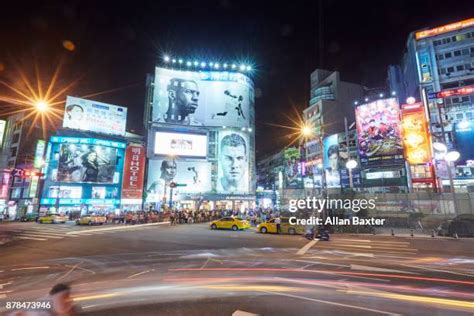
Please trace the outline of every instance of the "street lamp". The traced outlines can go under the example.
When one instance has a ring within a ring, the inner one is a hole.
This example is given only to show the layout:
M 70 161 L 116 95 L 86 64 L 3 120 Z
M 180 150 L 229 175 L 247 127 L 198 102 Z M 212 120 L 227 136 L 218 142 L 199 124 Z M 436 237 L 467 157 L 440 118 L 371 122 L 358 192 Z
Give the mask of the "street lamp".
M 351 159 L 346 162 L 346 167 L 349 171 L 349 176 L 350 186 L 351 190 L 353 188 L 353 184 L 352 169 L 356 168 L 357 166 L 358 165 L 356 160 L 352 159 Z
M 312 134 L 312 130 L 310 126 L 306 125 L 301 128 L 301 132 L 302 136 L 307 137 L 311 136 Z
M 460 153 L 456 151 L 451 151 L 446 154 L 444 158 L 447 163 L 448 174 L 451 190 L 452 197 L 454 206 L 455 216 L 458 212 L 457 207 L 454 184 L 453 181 L 453 177 L 452 173 L 451 168 L 452 167 L 454 162 L 458 160 L 460 157 Z

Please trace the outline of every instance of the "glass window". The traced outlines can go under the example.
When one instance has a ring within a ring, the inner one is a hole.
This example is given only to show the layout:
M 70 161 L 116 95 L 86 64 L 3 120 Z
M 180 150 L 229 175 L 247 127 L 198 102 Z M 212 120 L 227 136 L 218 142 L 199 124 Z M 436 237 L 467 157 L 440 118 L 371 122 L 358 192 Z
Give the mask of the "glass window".
M 440 71 L 441 74 L 446 74 L 446 69 L 445 68 L 441 68 Z
M 461 56 L 461 51 L 459 50 L 455 51 L 454 52 L 454 56 Z
M 457 65 L 456 67 L 456 71 L 460 71 L 464 70 L 464 65 Z
M 462 102 L 469 102 L 470 100 L 468 96 L 463 96 L 461 99 Z
M 443 60 L 444 59 L 444 55 L 443 54 L 439 54 L 437 55 L 438 59 L 439 60 Z
M 466 38 L 465 34 L 460 34 L 455 36 L 456 40 L 457 41 L 461 41 L 465 39 Z
M 460 101 L 461 100 L 457 97 L 451 99 L 452 101 L 452 103 L 459 103 Z
M 474 53 L 474 47 L 470 47 L 470 52 L 473 53 Z
M 454 67 L 448 67 L 447 70 L 449 73 L 454 72 Z
M 466 112 L 465 115 L 466 113 L 466 118 L 470 120 L 473 118 L 473 113 L 471 112 Z
M 446 53 L 445 54 L 445 58 L 451 58 L 452 57 L 452 53 L 450 52 Z
M 469 53 L 469 49 L 467 48 L 463 49 L 462 50 L 462 55 L 468 55 Z
M 462 120 L 464 118 L 462 113 L 457 113 L 456 116 L 457 121 L 458 120 Z

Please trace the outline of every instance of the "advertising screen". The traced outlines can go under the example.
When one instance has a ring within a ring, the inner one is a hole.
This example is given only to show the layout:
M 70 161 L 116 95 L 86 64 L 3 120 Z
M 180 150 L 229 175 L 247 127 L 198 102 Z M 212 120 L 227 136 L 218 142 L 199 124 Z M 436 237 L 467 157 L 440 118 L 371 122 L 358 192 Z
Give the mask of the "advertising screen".
M 325 171 L 326 185 L 329 188 L 337 188 L 341 187 L 341 169 L 345 168 L 345 164 L 348 156 L 347 151 L 343 150 L 340 150 L 339 146 L 338 137 L 337 133 L 327 137 L 323 141 L 323 148 L 324 152 L 323 157 L 323 166 Z
M 285 163 L 285 176 L 286 188 L 302 188 L 303 184 L 303 179 L 301 169 L 300 157 L 301 157 L 299 149 L 295 147 L 292 147 L 285 149 L 284 153 Z
M 402 113 L 402 132 L 405 157 L 410 164 L 423 164 L 429 162 L 431 159 L 431 148 L 424 108 L 422 103 L 416 103 L 411 105 L 403 105 L 401 113 Z
M 156 132 L 155 135 L 154 154 L 170 156 L 169 155 L 184 157 L 190 157 L 205 158 L 207 155 L 207 135 L 199 134 L 178 133 L 166 132 Z
M 37 142 L 35 151 L 34 164 L 33 163 L 34 168 L 39 169 L 43 167 L 44 163 L 43 157 L 46 147 L 46 143 L 45 141 L 40 139 Z
M 252 81 L 246 76 L 239 73 L 223 71 L 184 71 L 161 68 L 156 68 L 155 83 L 153 102 L 152 121 L 157 122 L 182 125 L 209 126 L 249 127 L 249 109 L 254 103 L 254 93 Z
M 381 164 L 388 161 L 403 160 L 403 150 L 400 132 L 399 107 L 396 98 L 389 98 L 387 99 L 382 99 L 358 106 L 356 109 L 356 124 L 360 159 L 362 164 Z
M 233 193 L 249 193 L 249 163 L 250 159 L 248 134 L 237 132 L 228 130 L 230 131 L 220 131 L 218 137 L 218 171 L 217 192 L 226 194 Z
M 74 144 L 61 144 L 60 147 L 58 162 L 57 181 L 62 182 L 78 182 L 101 183 L 114 183 L 114 179 L 116 166 L 117 149 L 98 145 Z
M 456 123 L 454 128 L 455 132 L 454 134 L 456 149 L 460 154 L 460 159 L 454 164 L 459 165 L 466 165 L 474 160 L 474 145 L 473 147 L 474 139 L 474 121 L 461 121 L 463 122 Z
M 190 161 L 170 159 L 155 159 L 149 160 L 147 184 L 146 188 L 147 194 L 147 202 L 156 202 L 163 201 L 163 197 L 168 200 L 170 192 L 170 183 L 175 182 L 178 186 L 173 191 L 173 195 L 183 193 L 205 193 L 211 191 L 211 163 L 203 161 Z
M 127 108 L 94 101 L 67 96 L 63 123 L 63 127 L 68 128 L 101 133 L 119 135 L 125 136 L 126 130 Z

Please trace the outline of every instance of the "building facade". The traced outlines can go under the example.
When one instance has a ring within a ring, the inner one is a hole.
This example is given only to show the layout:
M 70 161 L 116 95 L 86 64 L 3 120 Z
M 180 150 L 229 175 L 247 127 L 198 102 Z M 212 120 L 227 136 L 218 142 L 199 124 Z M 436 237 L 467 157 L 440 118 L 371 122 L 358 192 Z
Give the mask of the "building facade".
M 171 68 L 157 67 L 154 76 L 148 76 L 147 80 L 148 90 L 145 107 L 145 127 L 147 131 L 147 150 L 146 203 L 147 207 L 159 210 L 166 206 L 195 209 L 239 209 L 244 210 L 255 206 L 255 112 L 253 81 L 242 71 L 220 71 L 211 65 L 194 67 L 190 64 Z

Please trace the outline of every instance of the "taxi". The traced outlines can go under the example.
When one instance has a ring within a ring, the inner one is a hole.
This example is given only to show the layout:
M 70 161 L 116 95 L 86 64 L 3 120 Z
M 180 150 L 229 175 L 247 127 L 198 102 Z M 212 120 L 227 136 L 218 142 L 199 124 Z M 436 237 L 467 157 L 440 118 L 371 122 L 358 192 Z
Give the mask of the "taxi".
M 101 215 L 87 214 L 88 215 L 83 215 L 78 219 L 76 221 L 76 225 L 97 225 L 95 224 L 103 225 L 105 222 L 106 224 L 107 219 L 106 217 Z
M 248 221 L 241 219 L 243 218 L 233 217 L 225 217 L 218 220 L 212 221 L 210 224 L 210 228 L 213 229 L 232 229 L 233 231 L 242 230 L 250 228 L 250 225 Z
M 287 217 L 280 217 L 281 221 L 280 227 L 282 235 L 283 234 L 288 234 L 292 235 L 301 234 L 305 234 L 306 232 L 305 226 L 301 225 L 291 225 L 289 222 L 289 218 Z M 267 221 L 262 223 L 257 226 L 257 231 L 261 233 L 277 233 L 277 227 L 275 223 L 275 219 L 271 219 Z
M 56 213 L 46 213 L 46 215 L 38 217 L 38 223 L 43 224 L 47 223 L 47 224 L 66 223 L 66 218 L 64 215 Z

